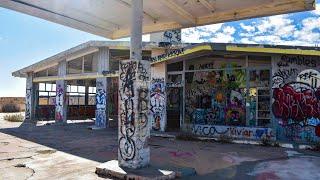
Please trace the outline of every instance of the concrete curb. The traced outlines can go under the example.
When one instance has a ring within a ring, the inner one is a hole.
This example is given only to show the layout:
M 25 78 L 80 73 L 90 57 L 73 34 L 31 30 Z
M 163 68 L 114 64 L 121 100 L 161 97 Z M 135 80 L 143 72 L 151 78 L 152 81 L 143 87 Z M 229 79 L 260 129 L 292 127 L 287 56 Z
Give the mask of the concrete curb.
M 181 175 L 181 173 L 179 174 L 173 171 L 167 170 L 161 170 L 158 168 L 151 166 L 153 165 L 144 168 L 138 169 L 128 169 L 122 168 L 118 166 L 118 161 L 116 160 L 111 160 L 96 167 L 96 169 L 95 173 L 103 177 L 112 177 L 124 180 L 154 180 L 170 180 L 174 179 L 178 177 L 177 175 Z

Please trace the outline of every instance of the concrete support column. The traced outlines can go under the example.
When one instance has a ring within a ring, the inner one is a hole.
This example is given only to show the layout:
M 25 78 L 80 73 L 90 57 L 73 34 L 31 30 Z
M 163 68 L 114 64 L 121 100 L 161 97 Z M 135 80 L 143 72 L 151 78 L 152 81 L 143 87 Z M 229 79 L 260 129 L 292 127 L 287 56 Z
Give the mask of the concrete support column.
M 55 119 L 56 123 L 67 123 L 67 97 L 66 99 L 67 88 L 66 90 L 67 85 L 65 80 L 57 80 L 56 83 L 56 94 L 55 113 Z M 67 62 L 65 61 L 63 61 L 59 63 L 58 68 L 58 76 L 61 77 L 65 76 L 67 72 Z
M 118 159 L 120 167 L 125 167 L 135 169 L 144 167 L 148 165 L 150 160 L 150 150 L 148 146 L 148 140 L 150 136 L 150 122 L 148 121 L 149 103 L 149 90 L 150 72 L 150 62 L 143 60 L 141 56 L 142 52 L 142 32 L 143 10 L 143 0 L 132 0 L 131 29 L 131 45 L 130 60 L 121 61 L 119 69 L 119 128 L 119 140 Z
M 26 90 L 25 107 L 25 121 L 31 121 L 35 119 L 35 111 L 36 103 L 35 105 L 36 90 L 36 86 L 33 82 L 33 73 L 28 73 L 26 81 Z
M 108 78 L 104 77 L 100 78 L 96 78 L 96 109 L 95 114 L 96 120 L 93 129 L 98 129 L 105 128 L 107 127 L 109 118 L 108 117 L 108 105 L 107 92 Z M 105 71 L 109 71 L 109 49 L 104 47 L 105 48 L 99 48 L 99 51 L 96 57 L 97 59 L 98 57 L 98 73 L 101 74 Z

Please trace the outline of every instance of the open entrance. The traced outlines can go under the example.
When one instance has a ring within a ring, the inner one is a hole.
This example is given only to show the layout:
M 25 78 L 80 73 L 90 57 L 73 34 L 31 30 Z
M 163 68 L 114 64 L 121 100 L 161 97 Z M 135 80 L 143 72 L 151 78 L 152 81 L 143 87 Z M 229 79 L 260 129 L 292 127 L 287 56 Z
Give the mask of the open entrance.
M 67 119 L 72 120 L 79 120 L 90 119 L 95 117 L 95 99 L 96 93 L 95 80 L 93 79 L 91 80 L 76 80 L 68 81 L 67 90 L 67 98 L 68 108 Z
M 167 131 L 178 131 L 180 128 L 180 121 L 182 118 L 182 100 L 183 88 L 181 87 L 169 87 L 167 90 Z

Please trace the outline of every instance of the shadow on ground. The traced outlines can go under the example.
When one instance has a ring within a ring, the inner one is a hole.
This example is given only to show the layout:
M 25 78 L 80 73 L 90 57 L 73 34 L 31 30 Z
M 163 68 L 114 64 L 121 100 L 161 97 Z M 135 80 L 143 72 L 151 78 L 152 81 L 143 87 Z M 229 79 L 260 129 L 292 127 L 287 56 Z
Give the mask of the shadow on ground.
M 57 150 L 84 158 L 99 162 L 104 162 L 113 159 L 117 159 L 117 133 L 115 129 L 109 128 L 101 130 L 90 130 L 86 128 L 94 123 L 91 122 L 87 122 L 83 123 L 76 123 L 64 125 L 50 125 L 36 126 L 35 124 L 27 123 L 23 123 L 18 127 L 12 128 L 0 129 L 0 132 L 7 134 L 26 140 L 46 146 Z
M 181 173 L 190 174 L 190 168 L 194 168 L 199 176 L 191 177 L 187 179 L 284 179 L 301 179 L 320 179 L 320 172 L 316 170 L 320 167 L 320 158 L 318 153 L 313 154 L 309 154 L 305 152 L 295 152 L 291 149 L 259 146 L 240 144 L 225 144 L 214 142 L 180 141 L 169 138 L 150 137 L 149 143 L 151 150 L 151 164 L 160 167 L 165 167 L 173 170 L 177 168 L 187 171 Z M 10 124 L 5 124 L 4 128 L 0 130 L 0 135 L 5 139 L 5 134 L 17 137 L 17 143 L 22 139 L 46 146 L 53 149 L 100 163 L 103 163 L 112 160 L 117 159 L 117 128 L 108 128 L 100 130 L 90 130 L 86 127 L 93 125 L 93 122 L 85 122 L 81 123 L 73 123 L 65 125 L 37 125 L 29 123 L 24 123 L 15 127 Z M 58 168 L 64 165 L 58 164 L 54 164 Z M 84 165 L 79 164 L 79 169 Z M 61 158 L 58 155 L 55 160 Z M 63 163 L 68 162 L 67 158 Z M 291 158 L 289 154 L 294 154 Z M 65 176 L 64 173 L 61 177 Z

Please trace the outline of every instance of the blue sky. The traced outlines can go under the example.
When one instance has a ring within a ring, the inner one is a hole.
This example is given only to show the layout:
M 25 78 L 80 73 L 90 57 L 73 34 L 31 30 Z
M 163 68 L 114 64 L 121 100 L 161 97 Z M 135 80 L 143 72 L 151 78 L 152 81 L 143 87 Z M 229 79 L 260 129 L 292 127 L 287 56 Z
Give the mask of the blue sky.
M 72 47 L 90 40 L 107 40 L 107 39 L 93 35 L 70 28 L 6 9 L 0 8 L 0 22 L 1 26 L 0 31 L 0 97 L 7 96 L 25 96 L 25 79 L 11 77 L 12 72 Z M 290 14 L 232 22 L 205 26 L 194 28 L 184 29 L 182 35 L 183 42 L 203 42 L 207 41 L 214 42 L 254 43 L 263 44 L 282 44 L 287 45 L 320 46 L 320 10 L 318 7 L 316 11 Z M 320 7 L 320 0 L 318 0 L 316 5 Z

